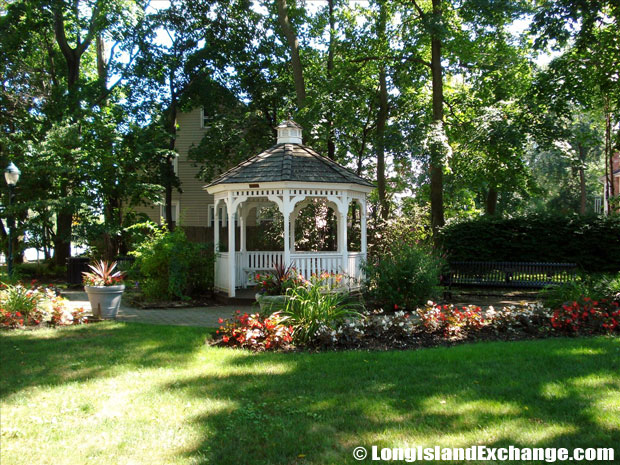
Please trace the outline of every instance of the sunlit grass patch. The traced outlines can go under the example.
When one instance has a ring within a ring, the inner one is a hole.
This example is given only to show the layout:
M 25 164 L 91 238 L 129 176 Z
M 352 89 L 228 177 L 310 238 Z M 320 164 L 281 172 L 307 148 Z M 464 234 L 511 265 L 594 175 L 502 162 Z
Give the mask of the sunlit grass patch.
M 356 463 L 350 453 L 355 445 L 389 447 L 424 446 L 467 447 L 473 445 L 533 447 L 613 447 L 620 443 L 620 341 L 614 338 L 554 339 L 512 343 L 481 343 L 448 348 L 395 352 L 257 353 L 207 346 L 204 329 L 106 323 L 83 327 L 1 333 L 2 463 L 104 464 L 117 463 L 156 464 L 327 464 Z

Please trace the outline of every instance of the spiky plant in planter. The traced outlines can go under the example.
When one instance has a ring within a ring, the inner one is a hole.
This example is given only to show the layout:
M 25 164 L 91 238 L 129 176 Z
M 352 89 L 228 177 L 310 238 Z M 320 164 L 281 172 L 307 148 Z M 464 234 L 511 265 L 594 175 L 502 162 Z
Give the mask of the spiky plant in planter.
M 121 297 L 125 289 L 123 282 L 124 276 L 122 272 L 116 270 L 116 262 L 109 262 L 102 260 L 88 266 L 92 271 L 83 273 L 83 284 L 91 305 L 93 316 L 106 319 L 115 319 L 121 302 Z

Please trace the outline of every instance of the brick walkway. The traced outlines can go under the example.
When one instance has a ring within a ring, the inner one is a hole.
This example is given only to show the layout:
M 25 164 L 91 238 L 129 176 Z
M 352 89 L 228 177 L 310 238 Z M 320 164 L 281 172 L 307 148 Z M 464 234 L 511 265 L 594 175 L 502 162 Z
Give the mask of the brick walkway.
M 237 310 L 248 313 L 253 310 L 251 306 L 234 306 L 218 305 L 209 307 L 191 308 L 147 309 L 141 309 L 130 307 L 122 304 L 117 317 L 117 321 L 130 322 L 165 325 L 187 326 L 210 327 L 219 327 L 218 318 L 229 318 Z M 85 292 L 81 291 L 63 291 L 63 296 L 70 300 L 70 306 L 75 308 L 80 307 L 90 310 L 90 305 Z

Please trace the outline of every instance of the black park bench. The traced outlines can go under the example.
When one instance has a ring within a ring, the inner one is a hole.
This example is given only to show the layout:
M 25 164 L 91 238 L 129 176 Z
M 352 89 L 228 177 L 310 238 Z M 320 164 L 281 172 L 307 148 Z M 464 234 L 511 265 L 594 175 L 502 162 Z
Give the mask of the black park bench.
M 449 263 L 449 272 L 441 276 L 441 285 L 449 287 L 484 287 L 530 289 L 538 289 L 554 285 L 575 281 L 578 268 L 576 263 L 518 262 L 457 261 Z

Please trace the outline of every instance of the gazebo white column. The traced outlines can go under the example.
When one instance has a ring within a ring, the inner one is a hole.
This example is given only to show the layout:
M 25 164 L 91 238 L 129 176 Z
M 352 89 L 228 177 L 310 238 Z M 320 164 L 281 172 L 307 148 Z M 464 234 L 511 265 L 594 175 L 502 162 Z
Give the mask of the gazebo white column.
M 298 215 L 294 211 L 292 214 L 291 212 L 290 229 L 290 233 L 289 231 L 290 238 L 289 247 L 290 249 L 294 254 L 295 250 L 295 235 L 296 219 Z
M 348 205 L 348 199 L 345 197 L 345 202 L 338 202 L 338 231 L 337 235 L 338 243 L 338 251 L 342 256 L 342 269 L 344 274 L 349 274 L 348 259 L 348 250 L 347 227 Z
M 233 202 L 233 196 L 232 192 L 228 192 L 227 204 L 228 222 L 228 258 L 229 262 L 228 273 L 228 293 L 229 297 L 235 297 L 236 277 L 236 260 L 235 227 L 234 214 L 235 214 Z
M 215 201 L 214 210 L 214 249 L 215 253 L 219 252 L 219 239 L 220 241 L 219 235 L 220 231 L 219 230 L 219 201 Z
M 367 208 L 365 196 L 360 202 L 360 218 L 361 240 L 361 246 L 360 250 L 363 255 L 363 258 L 366 259 L 367 251 Z
M 288 267 L 291 263 L 290 228 L 290 219 L 292 211 L 290 200 L 290 193 L 286 188 L 283 193 L 283 200 L 281 205 L 278 205 L 280 209 L 283 216 L 284 221 L 283 230 L 284 255 L 283 260 L 283 264 L 284 268 Z
M 239 210 L 239 217 L 240 239 L 240 250 L 242 253 L 246 251 L 247 247 L 247 236 L 246 227 L 248 212 L 246 207 L 241 206 Z

